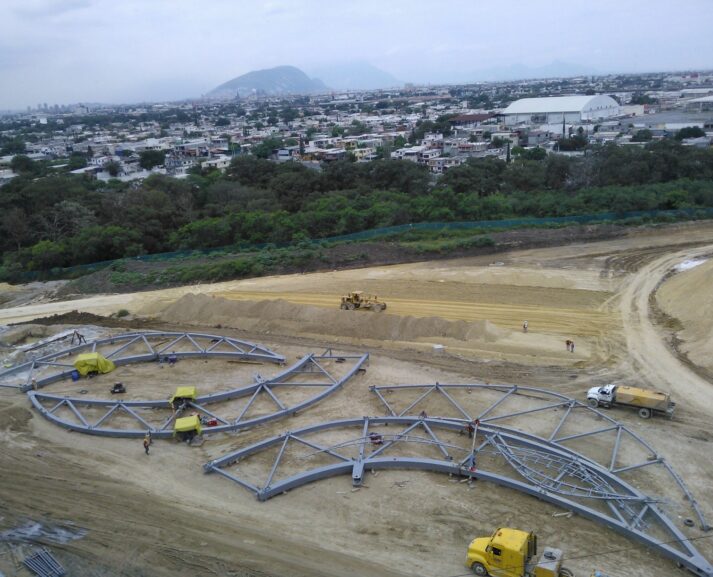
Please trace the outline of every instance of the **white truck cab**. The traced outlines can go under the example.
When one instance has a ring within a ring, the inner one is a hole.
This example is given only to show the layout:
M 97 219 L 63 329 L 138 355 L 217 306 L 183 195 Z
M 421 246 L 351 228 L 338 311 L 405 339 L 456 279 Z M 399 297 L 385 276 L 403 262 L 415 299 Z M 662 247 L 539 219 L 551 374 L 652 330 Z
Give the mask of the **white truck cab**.
M 593 387 L 588 390 L 587 395 L 587 401 L 590 406 L 594 408 L 601 406 L 607 407 L 613 404 L 615 384 L 609 384 L 601 387 Z

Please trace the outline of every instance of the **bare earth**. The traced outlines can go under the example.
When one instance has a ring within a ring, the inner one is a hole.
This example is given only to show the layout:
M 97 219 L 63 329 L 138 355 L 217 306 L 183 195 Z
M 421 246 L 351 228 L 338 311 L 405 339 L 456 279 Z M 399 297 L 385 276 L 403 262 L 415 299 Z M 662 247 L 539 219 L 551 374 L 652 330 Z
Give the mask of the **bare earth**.
M 107 315 L 125 307 L 136 317 L 155 317 L 154 328 L 185 329 L 192 327 L 260 342 L 287 356 L 288 361 L 325 347 L 373 353 L 368 371 L 332 396 L 298 416 L 237 434 L 209 437 L 200 448 L 157 440 L 147 458 L 139 441 L 98 438 L 60 430 L 32 411 L 25 397 L 16 391 L 0 389 L 0 533 L 28 519 L 49 525 L 66 523 L 88 530 L 83 538 L 52 548 L 75 575 L 400 576 L 449 577 L 468 573 L 463 563 L 468 540 L 505 524 L 537 531 L 541 543 L 561 547 L 571 559 L 566 563 L 580 577 L 597 568 L 614 577 L 635 576 L 665 577 L 677 572 L 675 565 L 595 524 L 577 517 L 552 517 L 557 508 L 500 487 L 455 483 L 442 475 L 409 471 L 386 471 L 366 477 L 366 488 L 353 492 L 349 478 L 338 477 L 314 483 L 263 503 L 227 480 L 202 473 L 201 465 L 223 453 L 275 434 L 331 419 L 385 414 L 367 387 L 378 384 L 487 381 L 546 387 L 582 399 L 589 385 L 624 381 L 671 392 L 678 405 L 674 420 L 639 420 L 634 412 L 612 409 L 611 416 L 629 425 L 658 449 L 686 480 L 709 520 L 713 523 L 713 461 L 707 458 L 712 449 L 713 386 L 704 375 L 710 361 L 704 350 L 711 336 L 710 293 L 710 266 L 705 265 L 665 278 L 679 262 L 713 254 L 713 222 L 662 227 L 603 242 L 514 252 L 485 257 L 247 280 L 139 293 L 22 304 L 22 289 L 12 289 L 16 306 L 0 309 L 0 325 L 76 310 Z M 147 365 L 126 366 L 93 381 L 90 387 L 106 392 L 110 383 L 121 380 L 135 398 L 166 398 L 180 384 L 195 384 L 201 393 L 251 381 L 255 370 L 268 377 L 278 367 L 242 365 L 222 360 L 185 361 L 170 369 Z M 389 304 L 386 313 L 338 311 L 339 296 L 352 289 L 375 293 Z M 676 351 L 670 344 L 671 326 L 663 327 L 652 311 L 652 300 L 674 321 L 681 344 Z M 5 548 L 0 543 L 0 570 L 7 575 L 24 575 Z M 56 383 L 47 392 L 77 392 L 79 384 Z M 713 559 L 713 539 L 701 539 L 696 546 Z M 565 351 L 565 338 L 576 341 L 575 353 Z M 433 344 L 445 345 L 446 354 L 434 354 Z M 691 537 L 707 535 L 694 528 Z M 666 495 L 674 504 L 681 495 Z

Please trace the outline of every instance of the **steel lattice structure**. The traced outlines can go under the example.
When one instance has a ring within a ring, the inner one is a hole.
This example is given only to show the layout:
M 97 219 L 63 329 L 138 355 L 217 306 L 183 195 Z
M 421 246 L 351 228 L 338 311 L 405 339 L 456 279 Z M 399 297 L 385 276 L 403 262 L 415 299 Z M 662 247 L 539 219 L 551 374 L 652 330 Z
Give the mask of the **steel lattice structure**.
M 180 332 L 155 332 L 151 331 L 122 334 L 77 345 L 39 357 L 0 372 L 0 386 L 29 390 L 33 385 L 37 388 L 41 388 L 51 383 L 69 378 L 74 368 L 71 357 L 78 354 L 90 352 L 98 352 L 118 366 L 139 362 L 145 362 L 159 360 L 171 354 L 179 358 L 202 357 L 223 357 L 279 363 L 284 363 L 284 357 L 275 353 L 264 346 L 224 336 L 200 333 Z
M 148 430 L 157 438 L 172 437 L 172 426 L 176 418 L 190 411 L 217 420 L 218 426 L 204 427 L 203 434 L 239 430 L 297 413 L 329 396 L 361 370 L 368 361 L 369 355 L 343 355 L 327 350 L 321 355 L 309 354 L 275 377 L 266 380 L 257 376 L 255 382 L 247 386 L 198 397 L 176 412 L 167 400 L 137 400 L 131 401 L 91 399 L 48 394 L 34 391 L 27 392 L 31 403 L 45 418 L 64 428 L 93 435 L 117 437 L 142 437 Z M 304 400 L 291 404 L 280 399 L 279 392 L 287 388 L 308 390 L 315 389 L 317 393 Z M 220 404 L 244 397 L 250 397 L 235 418 L 221 414 Z M 261 399 L 267 399 L 276 407 L 273 412 L 250 417 L 249 410 Z M 118 416 L 127 417 L 135 428 L 114 428 L 109 425 L 112 418 Z M 327 362 L 334 362 L 345 367 L 339 376 L 323 367 Z M 72 419 L 58 415 L 58 411 L 64 408 L 68 409 Z M 92 417 L 88 414 L 93 408 L 102 411 L 98 416 Z M 158 423 L 149 422 L 158 418 Z M 210 411 L 206 406 L 211 405 Z
M 310 482 L 338 475 L 351 474 L 353 485 L 360 486 L 367 470 L 390 469 L 413 469 L 439 472 L 493 483 L 520 491 L 600 523 L 648 546 L 703 577 L 713 577 L 713 567 L 690 542 L 686 536 L 664 513 L 655 499 L 619 477 L 616 473 L 557 443 L 488 423 L 477 423 L 471 436 L 465 435 L 463 422 L 425 417 L 405 417 L 391 416 L 341 420 L 318 424 L 270 438 L 233 452 L 203 465 L 207 473 L 218 473 L 254 493 L 259 500 L 265 500 Z M 256 473 L 249 457 L 278 448 L 274 461 Z M 350 437 L 334 444 L 333 437 L 346 434 Z M 424 456 L 414 456 L 414 447 L 424 448 Z M 315 439 L 316 434 L 332 438 L 326 442 Z M 282 467 L 290 471 L 283 477 L 277 476 Z M 385 433 L 387 429 L 402 427 L 397 433 Z
M 682 479 L 658 451 L 634 431 L 599 410 L 566 395 L 540 388 L 513 385 L 465 384 L 435 384 L 424 385 L 396 385 L 373 386 L 369 389 L 377 396 L 391 416 L 402 416 L 414 413 L 422 409 L 432 413 L 428 402 L 441 401 L 440 409 L 452 412 L 439 417 L 464 422 L 478 421 L 486 425 L 514 418 L 520 434 L 527 434 L 557 446 L 568 448 L 580 441 L 598 441 L 604 450 L 600 455 L 582 455 L 582 457 L 604 467 L 611 473 L 619 475 L 648 468 L 660 469 L 678 486 L 699 520 L 701 529 L 707 532 L 710 528 L 698 503 Z M 624 442 L 636 446 L 644 457 L 637 461 L 620 463 L 621 449 Z M 477 396 L 468 402 L 473 407 L 466 407 L 453 396 L 456 391 L 490 393 L 490 398 L 484 399 Z M 562 413 L 551 426 L 545 421 L 525 421 L 521 417 L 532 416 L 558 410 Z M 399 399 L 387 400 L 388 395 L 404 396 L 404 393 L 418 393 L 413 401 L 401 403 L 406 406 L 399 410 L 396 406 Z M 523 409 L 507 410 L 507 403 L 516 399 L 537 405 Z M 576 422 L 578 431 L 565 433 L 566 428 Z M 527 432 L 522 431 L 523 426 L 529 428 Z

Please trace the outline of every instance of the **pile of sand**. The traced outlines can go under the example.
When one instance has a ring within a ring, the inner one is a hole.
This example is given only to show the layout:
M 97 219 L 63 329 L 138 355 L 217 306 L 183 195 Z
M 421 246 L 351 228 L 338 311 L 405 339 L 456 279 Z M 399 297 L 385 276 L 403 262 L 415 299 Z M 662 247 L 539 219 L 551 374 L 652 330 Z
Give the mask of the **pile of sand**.
M 713 371 L 713 357 L 709 354 L 713 347 L 713 290 L 713 259 L 704 263 L 674 275 L 663 283 L 657 292 L 656 299 L 663 312 L 681 321 L 683 328 L 677 335 L 683 341 L 681 348 L 695 364 Z
M 172 323 L 211 326 L 218 325 L 256 332 L 276 334 L 303 334 L 341 336 L 359 339 L 413 341 L 444 338 L 465 341 L 477 340 L 485 342 L 494 342 L 509 335 L 510 331 L 496 327 L 487 320 L 469 322 L 463 321 L 450 321 L 437 317 L 418 318 L 366 311 L 348 311 L 296 304 L 281 300 L 237 301 L 203 295 L 187 294 L 171 305 L 161 313 L 161 318 Z

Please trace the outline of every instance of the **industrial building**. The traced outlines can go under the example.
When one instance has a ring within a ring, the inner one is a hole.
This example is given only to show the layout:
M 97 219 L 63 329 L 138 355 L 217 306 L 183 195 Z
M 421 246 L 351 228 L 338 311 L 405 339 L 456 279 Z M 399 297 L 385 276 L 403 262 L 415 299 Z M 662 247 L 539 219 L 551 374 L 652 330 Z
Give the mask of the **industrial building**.
M 506 126 L 554 124 L 558 123 L 577 124 L 617 116 L 621 113 L 619 105 L 611 96 L 602 95 L 578 95 L 574 96 L 531 98 L 520 99 L 510 104 L 503 112 Z

